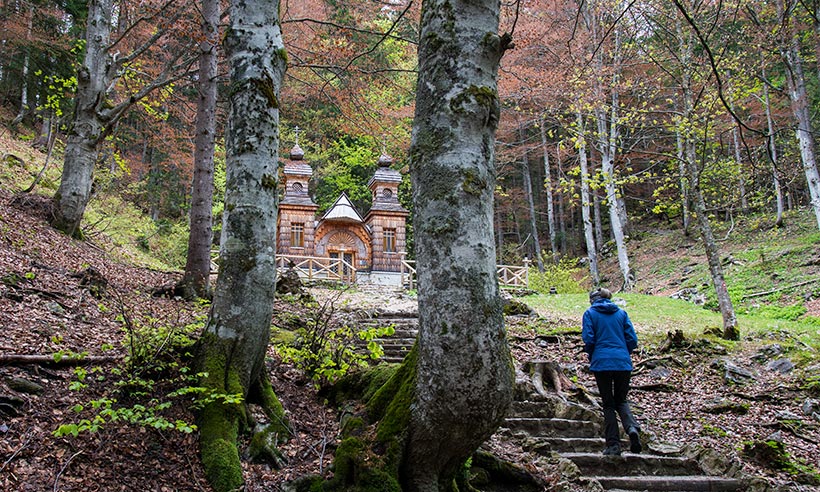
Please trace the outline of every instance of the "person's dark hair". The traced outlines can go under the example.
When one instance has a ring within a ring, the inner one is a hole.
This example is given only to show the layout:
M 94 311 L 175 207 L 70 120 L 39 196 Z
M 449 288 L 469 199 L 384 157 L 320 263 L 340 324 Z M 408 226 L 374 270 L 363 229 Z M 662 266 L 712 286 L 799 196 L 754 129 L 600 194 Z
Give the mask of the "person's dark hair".
M 599 288 L 592 291 L 589 295 L 590 303 L 594 303 L 597 299 L 611 299 L 611 291 L 605 288 Z

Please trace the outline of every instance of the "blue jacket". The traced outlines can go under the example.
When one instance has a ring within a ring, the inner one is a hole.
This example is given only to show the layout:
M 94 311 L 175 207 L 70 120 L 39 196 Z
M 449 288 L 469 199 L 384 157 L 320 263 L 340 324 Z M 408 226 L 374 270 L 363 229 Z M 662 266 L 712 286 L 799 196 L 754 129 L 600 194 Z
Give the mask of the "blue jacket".
M 590 358 L 590 370 L 594 372 L 601 371 L 631 371 L 633 368 L 630 354 L 637 346 L 637 338 L 636 333 L 627 313 L 608 299 L 597 299 L 583 315 L 582 332 L 582 337 L 584 344 L 584 351 L 588 353 Z

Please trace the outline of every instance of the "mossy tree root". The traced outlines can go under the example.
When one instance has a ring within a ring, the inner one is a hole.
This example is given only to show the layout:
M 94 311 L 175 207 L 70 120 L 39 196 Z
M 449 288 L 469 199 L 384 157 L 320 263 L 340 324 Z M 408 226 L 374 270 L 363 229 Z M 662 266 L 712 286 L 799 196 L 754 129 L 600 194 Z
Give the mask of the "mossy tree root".
M 249 367 L 248 361 L 231 359 L 231 354 L 236 353 L 234 340 L 221 339 L 212 333 L 206 332 L 199 341 L 198 370 L 204 373 L 201 385 L 210 390 L 212 395 L 221 395 L 205 406 L 197 417 L 200 430 L 200 450 L 202 462 L 209 482 L 216 492 L 228 492 L 238 489 L 243 483 L 241 462 L 237 441 L 240 432 L 248 432 L 254 426 L 247 405 L 251 403 L 258 404 L 270 421 L 268 425 L 256 426 L 248 453 L 249 458 L 266 462 L 279 468 L 286 460 L 276 446 L 289 438 L 291 433 L 284 410 L 271 385 L 263 364 L 257 365 L 262 368 L 255 377 L 242 377 L 242 369 Z M 238 403 L 228 403 L 223 397 L 241 395 L 243 400 Z M 250 379 L 247 389 L 242 382 Z
M 228 492 L 236 490 L 243 485 L 242 469 L 237 446 L 237 439 L 240 427 L 245 425 L 246 415 L 242 404 L 227 404 L 219 398 L 205 405 L 198 417 L 198 423 L 200 430 L 200 450 L 202 463 L 208 480 L 215 492 Z M 231 351 L 223 349 L 224 342 L 206 334 L 200 342 L 201 360 L 205 363 L 203 368 L 205 375 L 201 384 L 216 394 L 245 394 L 236 370 L 231 367 L 227 355 Z

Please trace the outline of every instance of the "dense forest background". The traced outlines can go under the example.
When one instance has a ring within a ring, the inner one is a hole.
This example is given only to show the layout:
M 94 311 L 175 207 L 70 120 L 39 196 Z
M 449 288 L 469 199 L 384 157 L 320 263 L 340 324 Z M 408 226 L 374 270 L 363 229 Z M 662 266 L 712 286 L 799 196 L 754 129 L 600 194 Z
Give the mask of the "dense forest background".
M 499 263 L 519 264 L 527 257 L 539 265 L 562 258 L 588 257 L 594 283 L 598 283 L 597 256 L 618 253 L 623 277 L 612 285 L 629 288 L 641 275 L 629 270 L 629 238 L 637 222 L 700 232 L 697 216 L 730 223 L 742 215 L 757 217 L 762 228 L 783 223 L 791 210 L 812 208 L 820 221 L 813 137 L 817 121 L 819 51 L 817 4 L 810 2 L 775 1 L 681 2 L 582 2 L 518 1 L 503 6 L 502 29 L 512 33 L 514 46 L 503 58 L 500 73 L 501 118 L 497 143 L 496 239 Z M 284 153 L 298 140 L 315 172 L 313 195 L 323 210 L 344 190 L 363 212 L 370 206 L 366 184 L 382 151 L 394 156 L 396 168 L 406 172 L 413 107 L 419 3 L 396 0 L 385 2 L 283 2 L 281 15 L 289 65 L 280 97 Z M 158 229 L 145 235 L 177 236 L 166 256 L 171 267 L 183 266 L 194 161 L 194 120 L 199 89 L 195 58 L 200 21 L 198 3 L 129 2 L 116 2 L 109 55 L 119 62 L 104 95 L 109 106 L 122 112 L 104 131 L 94 177 L 94 190 L 118 191 L 154 217 Z M 84 2 L 4 1 L 0 25 L 0 104 L 17 115 L 12 128 L 42 148 L 61 148 L 72 125 L 78 73 L 84 53 L 87 7 Z M 224 182 L 223 130 L 229 81 L 219 49 L 214 218 L 217 239 Z

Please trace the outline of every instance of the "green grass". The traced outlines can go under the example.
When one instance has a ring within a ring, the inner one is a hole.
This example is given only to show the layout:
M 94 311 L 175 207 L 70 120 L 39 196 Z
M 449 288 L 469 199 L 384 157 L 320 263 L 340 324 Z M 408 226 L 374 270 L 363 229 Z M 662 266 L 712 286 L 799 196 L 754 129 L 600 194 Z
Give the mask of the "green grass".
M 623 298 L 626 302 L 626 309 L 640 337 L 651 339 L 660 339 L 666 336 L 667 331 L 682 330 L 687 337 L 701 336 L 707 328 L 722 327 L 722 319 L 719 313 L 708 310 L 685 301 L 666 297 L 637 294 L 616 294 L 614 298 Z M 767 318 L 762 316 L 738 316 L 742 336 L 751 335 L 757 337 L 773 332 L 784 330 L 815 349 L 820 349 L 820 326 L 810 322 L 793 321 Z M 560 294 L 556 295 L 531 295 L 522 299 L 542 316 L 572 321 L 575 326 L 580 326 L 583 313 L 589 306 L 588 294 Z

